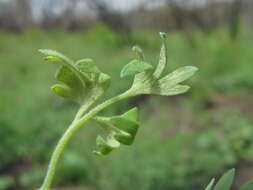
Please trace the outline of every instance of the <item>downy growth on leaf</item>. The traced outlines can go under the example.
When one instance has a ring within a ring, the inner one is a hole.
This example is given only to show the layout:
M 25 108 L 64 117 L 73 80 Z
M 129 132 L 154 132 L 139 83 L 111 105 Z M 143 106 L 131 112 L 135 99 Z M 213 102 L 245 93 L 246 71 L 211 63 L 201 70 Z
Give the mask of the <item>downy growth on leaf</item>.
M 110 76 L 101 72 L 92 59 L 87 58 L 76 61 L 74 61 L 57 51 L 44 49 L 39 51 L 45 55 L 46 55 L 45 60 L 58 63 L 60 67 L 57 71 L 55 77 L 62 84 L 56 84 L 51 87 L 52 91 L 57 95 L 76 102 L 87 109 L 103 94 L 110 84 L 111 80 Z M 144 94 L 153 94 L 167 96 L 182 94 L 186 92 L 190 87 L 186 85 L 181 85 L 181 83 L 191 77 L 198 69 L 192 66 L 188 66 L 182 67 L 162 77 L 161 76 L 168 62 L 167 54 L 166 37 L 165 33 L 160 33 L 162 43 L 159 61 L 157 67 L 146 61 L 142 49 L 138 46 L 133 46 L 133 51 L 137 53 L 138 57 L 132 60 L 122 68 L 120 75 L 122 77 L 133 76 L 134 78 L 132 86 L 128 91 L 128 97 Z M 97 155 L 105 155 L 118 148 L 120 144 L 131 145 L 133 142 L 139 126 L 138 121 L 138 108 L 133 108 L 124 114 L 119 116 L 115 116 L 106 118 L 102 117 L 93 117 L 92 120 L 99 123 L 108 133 L 108 136 L 104 138 L 99 135 L 96 141 L 98 149 L 93 152 Z
M 103 73 L 96 65 L 92 59 L 88 58 L 75 61 L 56 51 L 47 49 L 38 50 L 45 55 L 46 62 L 54 62 L 60 66 L 55 75 L 56 80 L 60 82 L 52 86 L 52 92 L 63 98 L 76 102 L 80 107 L 73 121 L 58 143 L 51 159 L 45 180 L 40 190 L 49 190 L 52 182 L 58 160 L 71 136 L 81 127 L 85 125 L 88 121 L 96 122 L 104 129 L 107 135 L 104 136 L 98 135 L 96 141 L 96 147 L 93 153 L 98 156 L 104 156 L 119 148 L 122 145 L 132 145 L 136 136 L 139 127 L 138 108 L 133 108 L 120 115 L 109 117 L 103 117 L 98 115 L 99 112 L 113 104 L 124 99 L 143 94 L 152 94 L 166 96 L 178 95 L 186 92 L 191 87 L 180 84 L 192 76 L 198 69 L 192 66 L 181 67 L 170 73 L 165 74 L 163 73 L 168 61 L 166 41 L 166 33 L 160 33 L 162 43 L 160 53 L 160 57 L 157 65 L 153 64 L 146 60 L 143 52 L 141 48 L 137 46 L 133 46 L 133 51 L 137 54 L 137 58 L 132 59 L 129 63 L 124 66 L 120 73 L 120 77 L 133 77 L 133 82 L 131 87 L 123 93 L 100 104 L 95 105 L 96 101 L 102 96 L 109 86 L 111 82 L 111 77 L 107 74 Z

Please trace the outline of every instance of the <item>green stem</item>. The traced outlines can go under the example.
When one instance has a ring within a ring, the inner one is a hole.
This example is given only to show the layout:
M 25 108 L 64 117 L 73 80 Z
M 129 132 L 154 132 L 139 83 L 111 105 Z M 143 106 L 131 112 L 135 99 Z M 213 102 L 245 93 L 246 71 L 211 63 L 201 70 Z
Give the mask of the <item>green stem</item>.
M 66 131 L 59 141 L 52 155 L 47 172 L 46 176 L 44 180 L 43 184 L 39 190 L 50 190 L 50 188 L 56 169 L 57 164 L 62 153 L 69 140 L 72 136 L 79 128 L 85 124 L 96 115 L 96 114 L 112 104 L 129 97 L 131 96 L 131 92 L 130 91 L 126 91 L 126 92 L 120 95 L 110 99 L 101 104 L 97 106 L 93 109 L 89 111 L 86 115 L 79 119 L 75 119 Z M 77 112 L 79 113 L 78 116 L 81 112 Z M 83 107 L 79 108 L 82 109 L 82 108 Z

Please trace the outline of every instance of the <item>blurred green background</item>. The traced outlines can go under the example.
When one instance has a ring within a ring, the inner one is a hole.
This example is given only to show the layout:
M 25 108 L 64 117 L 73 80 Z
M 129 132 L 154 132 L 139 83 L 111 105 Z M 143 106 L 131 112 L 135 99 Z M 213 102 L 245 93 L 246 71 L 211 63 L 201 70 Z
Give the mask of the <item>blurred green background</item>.
M 253 177 L 253 64 L 253 37 L 252 26 L 239 17 L 243 12 L 240 8 L 237 16 L 237 12 L 230 12 L 237 17 L 223 21 L 221 25 L 201 26 L 186 22 L 182 25 L 169 25 L 166 20 L 173 20 L 165 10 L 169 5 L 164 5 L 159 9 L 145 10 L 139 13 L 146 20 L 157 18 L 158 10 L 163 10 L 159 21 L 154 20 L 146 27 L 130 25 L 131 32 L 117 29 L 107 21 L 99 20 L 90 26 L 82 25 L 70 29 L 64 27 L 61 22 L 53 22 L 47 28 L 43 25 L 18 25 L 13 28 L 12 17 L 0 23 L 0 84 L 1 88 L 0 101 L 0 190 L 12 190 L 33 189 L 39 186 L 42 182 L 50 156 L 55 145 L 73 118 L 78 108 L 74 103 L 65 101 L 53 94 L 49 88 L 55 83 L 54 74 L 56 66 L 49 64 L 44 64 L 42 57 L 37 50 L 43 48 L 55 49 L 76 60 L 82 58 L 92 58 L 102 71 L 112 76 L 112 84 L 103 99 L 116 95 L 128 88 L 131 84 L 131 78 L 120 79 L 119 74 L 122 67 L 136 56 L 131 50 L 131 46 L 137 44 L 142 47 L 148 60 L 155 65 L 158 61 L 160 48 L 160 42 L 158 31 L 168 31 L 168 42 L 169 64 L 166 68 L 168 72 L 181 66 L 190 65 L 197 66 L 200 70 L 188 83 L 192 88 L 189 92 L 183 95 L 172 97 L 148 96 L 137 97 L 117 104 L 104 111 L 105 115 L 119 114 L 134 106 L 138 106 L 141 111 L 141 126 L 134 145 L 129 147 L 123 147 L 118 151 L 106 157 L 95 157 L 91 153 L 95 146 L 95 141 L 99 128 L 92 123 L 77 132 L 68 146 L 60 162 L 54 184 L 60 190 L 70 186 L 69 190 L 102 190 L 198 190 L 204 187 L 213 176 L 220 176 L 226 169 L 234 167 L 238 170 L 235 187 Z M 175 6 L 173 10 L 180 9 L 182 19 L 188 18 L 184 14 L 190 10 L 186 7 Z M 234 1 L 229 4 L 220 4 L 229 10 L 235 11 L 234 3 L 238 2 Z M 157 27 L 157 21 L 161 26 Z

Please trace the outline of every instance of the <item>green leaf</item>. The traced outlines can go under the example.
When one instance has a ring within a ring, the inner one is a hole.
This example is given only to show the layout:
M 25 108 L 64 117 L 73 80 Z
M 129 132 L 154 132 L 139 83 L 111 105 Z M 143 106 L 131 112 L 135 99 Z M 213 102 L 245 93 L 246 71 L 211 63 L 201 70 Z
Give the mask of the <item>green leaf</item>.
M 98 84 L 104 89 L 108 88 L 111 82 L 111 77 L 108 75 L 104 73 L 100 73 L 98 80 Z
M 61 65 L 57 71 L 55 76 L 57 80 L 65 84 L 66 85 L 56 85 L 52 87 L 53 92 L 62 97 L 64 97 L 75 101 L 82 105 L 86 104 L 87 108 L 99 98 L 110 85 L 110 76 L 101 72 L 94 63 L 92 59 L 84 59 L 80 60 L 75 63 L 70 59 L 57 51 L 45 49 L 46 50 L 38 50 L 46 56 L 46 60 L 51 61 L 58 61 Z
M 131 145 L 133 143 L 134 137 L 128 133 L 122 131 L 118 131 L 120 132 L 117 132 L 114 136 L 117 141 L 125 145 Z
M 140 60 L 143 61 L 145 60 L 145 57 L 143 51 L 139 46 L 135 45 L 136 46 L 133 46 L 132 50 L 138 54 L 136 55 L 138 55 Z
M 171 73 L 159 80 L 159 83 L 163 85 L 161 86 L 159 87 L 161 88 L 167 88 L 172 87 L 186 80 L 195 74 L 195 73 L 198 69 L 196 67 L 190 66 L 186 66 L 178 69 Z
M 76 62 L 76 65 L 81 72 L 86 73 L 100 73 L 100 71 L 94 63 L 92 59 L 86 58 L 87 59 L 82 59 Z
M 135 75 L 142 72 L 153 69 L 153 66 L 150 64 L 146 62 L 138 60 L 134 59 L 136 60 L 132 60 L 131 62 L 124 66 L 120 74 L 121 77 L 123 77 L 131 75 Z
M 134 108 L 130 110 L 123 114 L 118 116 L 108 117 L 98 117 L 92 118 L 97 122 L 108 130 L 114 132 L 113 135 L 114 139 L 121 143 L 125 145 L 130 145 L 132 144 L 134 140 L 139 127 L 138 122 L 138 109 L 136 108 Z
M 44 53 L 42 54 L 46 55 L 45 60 L 50 61 L 56 61 L 60 63 L 63 66 L 67 68 L 77 76 L 75 77 L 78 77 L 83 86 L 85 86 L 85 82 L 89 83 L 90 82 L 87 76 L 83 75 L 83 73 L 79 71 L 79 70 L 75 65 L 73 61 L 64 55 L 54 50 L 44 49 L 40 49 L 39 52 Z
M 92 152 L 96 155 L 99 156 L 101 156 L 108 155 L 109 153 L 118 148 L 119 148 L 120 144 L 117 140 L 114 139 L 113 135 L 109 135 L 106 140 L 105 140 L 100 136 L 97 137 L 96 144 L 96 150 Z
M 131 109 L 122 115 L 122 117 L 129 120 L 130 121 L 134 122 L 138 122 L 139 120 L 139 111 L 137 107 L 135 107 Z
M 214 177 L 205 189 L 206 190 L 212 190 L 215 180 Z
M 45 60 L 48 61 L 62 61 L 70 63 L 73 63 L 73 61 L 64 55 L 54 50 L 46 49 L 41 49 L 38 51 L 47 56 L 46 58 L 45 56 Z
M 167 64 L 167 52 L 166 37 L 166 33 L 161 32 L 160 35 L 162 42 L 161 50 L 160 51 L 160 55 L 159 62 L 154 73 L 154 77 L 157 78 L 159 78 L 161 75 Z
M 123 144 L 127 145 L 131 145 L 132 144 L 134 140 L 139 127 L 138 120 L 138 109 L 136 108 L 134 108 L 119 116 L 115 116 L 110 118 L 109 122 L 118 129 L 124 133 L 121 133 L 121 132 L 115 135 L 115 138 L 120 142 Z M 126 133 L 130 135 L 123 134 Z
M 241 187 L 240 190 L 253 190 L 253 180 L 252 180 L 248 182 Z
M 177 85 L 172 87 L 165 85 L 167 84 L 161 83 L 163 84 L 159 84 L 161 85 L 157 87 L 159 88 L 153 88 L 151 92 L 151 94 L 154 94 L 166 96 L 170 96 L 182 94 L 186 92 L 190 89 L 190 87 L 186 85 Z
M 235 173 L 235 169 L 232 169 L 230 170 L 223 175 L 217 183 L 214 188 L 214 190 L 230 190 L 231 187 L 233 182 Z
M 83 88 L 82 85 L 81 81 L 80 80 L 69 68 L 65 66 L 61 66 L 56 72 L 55 77 L 58 81 L 62 82 L 75 89 L 78 89 Z
M 51 89 L 54 93 L 64 98 L 73 99 L 74 99 L 79 95 L 77 94 L 72 90 L 74 89 L 72 89 L 66 85 L 60 84 L 56 84 L 52 86 Z
M 190 87 L 185 85 L 179 85 L 179 82 L 180 83 L 191 77 L 198 69 L 195 67 L 190 66 L 186 66 L 180 68 L 169 74 L 161 79 L 157 80 L 156 78 L 151 78 L 153 77 L 149 75 L 152 73 L 146 73 L 146 75 L 139 76 L 135 78 L 134 83 L 132 87 L 133 91 L 133 95 L 144 94 L 154 94 L 168 96 L 176 95 L 184 93 L 189 90 Z

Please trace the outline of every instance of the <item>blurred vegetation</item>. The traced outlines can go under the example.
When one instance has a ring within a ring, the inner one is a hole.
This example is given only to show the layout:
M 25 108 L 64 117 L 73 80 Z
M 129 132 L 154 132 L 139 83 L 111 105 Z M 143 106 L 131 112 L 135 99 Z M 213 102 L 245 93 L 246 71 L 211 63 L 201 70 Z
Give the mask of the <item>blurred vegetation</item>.
M 170 63 L 167 69 L 171 70 L 184 65 L 191 65 L 199 67 L 200 71 L 190 82 L 193 88 L 185 95 L 174 97 L 156 97 L 146 96 L 117 104 L 104 114 L 117 114 L 134 104 L 140 106 L 142 111 L 141 122 L 141 129 L 134 146 L 123 149 L 105 158 L 96 158 L 90 152 L 95 146 L 94 141 L 97 128 L 95 124 L 91 124 L 85 129 L 81 129 L 69 146 L 60 163 L 59 170 L 55 186 L 74 185 L 88 185 L 95 189 L 114 190 L 126 190 L 130 188 L 141 190 L 166 189 L 185 190 L 197 189 L 208 182 L 214 175 L 220 174 L 226 169 L 232 167 L 243 168 L 244 164 L 252 165 L 253 157 L 253 102 L 251 96 L 253 89 L 252 64 L 253 60 L 253 37 L 252 32 L 242 31 L 236 40 L 231 40 L 226 30 L 220 29 L 208 34 L 204 34 L 196 30 L 187 35 L 180 32 L 171 32 L 168 36 L 169 59 Z M 61 134 L 67 127 L 76 110 L 76 105 L 70 102 L 65 102 L 52 94 L 49 88 L 53 83 L 54 70 L 52 65 L 43 65 L 43 61 L 37 51 L 41 48 L 55 49 L 77 59 L 88 57 L 93 58 L 102 71 L 110 74 L 115 81 L 107 94 L 111 96 L 119 93 L 130 85 L 130 79 L 120 79 L 118 75 L 120 68 L 135 56 L 131 49 L 132 44 L 128 43 L 120 36 L 101 24 L 85 33 L 68 33 L 61 30 L 55 29 L 48 33 L 35 30 L 30 30 L 20 34 L 0 33 L 0 83 L 1 87 L 0 114 L 0 189 L 31 189 L 38 186 L 41 182 L 52 150 Z M 159 36 L 156 32 L 139 30 L 132 33 L 132 41 L 143 47 L 147 58 L 153 65 L 157 63 L 160 45 Z

